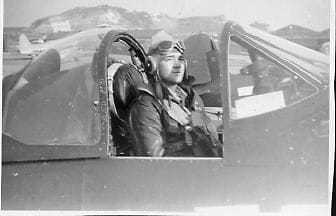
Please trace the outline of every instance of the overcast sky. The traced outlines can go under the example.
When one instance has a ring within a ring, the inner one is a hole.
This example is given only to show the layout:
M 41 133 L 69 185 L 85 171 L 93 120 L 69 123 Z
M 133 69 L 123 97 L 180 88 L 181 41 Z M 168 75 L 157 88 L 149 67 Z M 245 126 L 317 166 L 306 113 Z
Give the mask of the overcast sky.
M 105 4 L 122 7 L 130 10 L 145 11 L 152 13 L 165 13 L 174 17 L 200 16 L 225 15 L 227 19 L 231 19 L 245 24 L 249 24 L 255 21 L 261 21 L 270 24 L 271 29 L 276 29 L 291 24 L 296 24 L 316 30 L 323 30 L 329 27 L 329 16 L 330 0 L 164 0 L 72 0 L 4 0 L 4 26 L 28 26 L 36 19 L 51 15 L 57 14 L 77 6 L 93 6 Z

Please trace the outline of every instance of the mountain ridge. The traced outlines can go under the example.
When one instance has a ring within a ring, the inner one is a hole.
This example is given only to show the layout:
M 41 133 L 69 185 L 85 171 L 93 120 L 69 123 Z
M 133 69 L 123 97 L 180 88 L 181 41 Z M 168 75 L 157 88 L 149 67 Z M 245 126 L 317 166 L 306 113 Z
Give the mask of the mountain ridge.
M 222 29 L 223 25 L 226 20 L 224 15 L 212 16 L 199 16 L 180 18 L 172 17 L 162 13 L 158 14 L 152 14 L 141 11 L 131 11 L 124 8 L 105 5 L 99 5 L 101 6 L 89 7 L 76 7 L 55 15 L 41 18 L 33 22 L 29 27 L 30 31 L 47 34 L 52 32 L 65 31 L 80 31 L 85 29 L 92 28 L 102 25 L 109 26 L 117 30 L 144 29 L 162 29 L 171 33 L 180 33 L 184 34 L 193 33 L 197 33 L 202 31 L 219 33 Z

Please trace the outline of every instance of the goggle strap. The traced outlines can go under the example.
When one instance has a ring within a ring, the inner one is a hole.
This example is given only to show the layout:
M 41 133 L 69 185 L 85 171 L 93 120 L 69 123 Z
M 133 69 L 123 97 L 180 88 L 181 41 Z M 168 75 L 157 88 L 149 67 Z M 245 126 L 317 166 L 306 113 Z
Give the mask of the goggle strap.
M 175 49 L 177 49 L 177 51 L 183 54 L 185 49 L 185 47 L 182 41 L 177 41 L 174 46 Z

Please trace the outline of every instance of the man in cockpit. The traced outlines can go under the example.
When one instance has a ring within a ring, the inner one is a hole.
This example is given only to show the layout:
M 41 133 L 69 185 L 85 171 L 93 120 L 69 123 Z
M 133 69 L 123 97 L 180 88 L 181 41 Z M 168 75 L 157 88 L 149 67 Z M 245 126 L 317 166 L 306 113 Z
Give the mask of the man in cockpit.
M 152 156 L 156 157 L 169 156 L 184 156 L 213 157 L 220 156 L 221 152 L 221 145 L 217 138 L 216 129 L 212 124 L 210 120 L 205 114 L 202 100 L 192 88 L 186 84 L 188 77 L 186 70 L 187 65 L 184 56 L 184 44 L 169 37 L 164 37 L 153 40 L 148 52 L 152 70 L 146 72 L 148 76 L 149 86 L 147 89 L 140 89 L 140 93 L 130 109 L 129 118 L 129 127 L 134 145 L 134 151 L 136 156 Z
M 253 63 L 241 69 L 241 74 L 249 74 L 253 76 L 254 81 L 254 85 L 253 94 L 263 94 L 271 92 L 278 90 L 279 84 L 284 79 L 289 77 L 280 67 L 268 60 L 257 54 L 256 51 L 248 50 L 249 56 L 252 62 Z

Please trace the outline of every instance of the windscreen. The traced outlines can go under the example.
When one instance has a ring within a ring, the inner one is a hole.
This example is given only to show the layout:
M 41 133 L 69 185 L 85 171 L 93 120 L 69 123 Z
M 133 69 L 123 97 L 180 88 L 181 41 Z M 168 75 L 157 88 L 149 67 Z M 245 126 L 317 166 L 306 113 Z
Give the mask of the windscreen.
M 286 60 L 293 64 L 302 69 L 314 78 L 327 82 L 329 81 L 329 63 L 330 65 L 329 57 L 324 54 L 310 49 L 289 41 L 269 34 L 253 28 L 249 27 L 244 27 L 250 39 L 269 50 L 281 58 Z
M 41 49 L 55 49 L 59 52 L 61 60 L 60 70 L 62 71 L 71 69 L 86 64 L 91 63 L 95 52 L 99 49 L 100 44 L 107 33 L 111 31 L 115 31 L 116 35 L 119 32 L 110 28 L 94 28 L 80 32 L 79 32 L 61 39 L 56 40 L 47 42 L 44 47 L 42 45 Z M 125 48 L 126 46 L 120 43 L 113 43 L 108 52 L 112 53 L 121 58 L 124 56 L 128 56 L 128 50 Z
M 91 66 L 93 57 L 104 36 L 111 29 L 105 28 L 98 28 L 80 32 L 64 38 L 51 41 L 45 43 L 41 53 L 36 57 L 20 78 L 17 85 L 9 92 L 6 98 L 3 115 L 3 132 L 7 135 L 28 145 L 91 145 L 98 143 L 100 136 L 100 118 L 94 106 L 94 102 L 99 100 L 97 86 L 92 75 L 93 72 Z
M 94 28 L 77 33 L 72 35 L 65 38 L 50 42 L 50 45 L 48 45 L 48 48 L 54 48 L 59 52 L 61 60 L 61 65 L 60 70 L 62 71 L 77 67 L 92 62 L 93 56 L 97 49 L 98 49 L 101 42 L 106 33 L 112 29 L 106 28 Z

